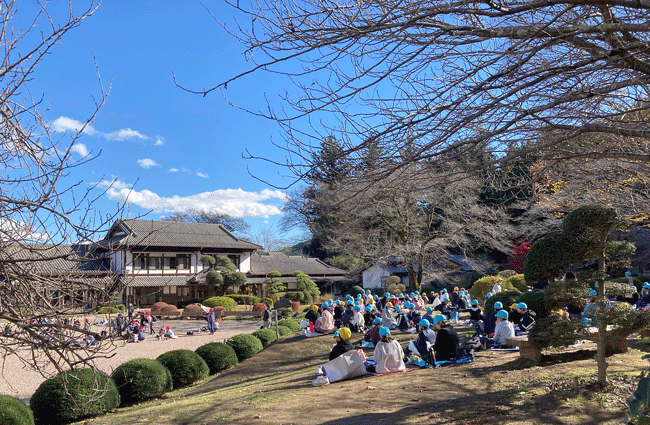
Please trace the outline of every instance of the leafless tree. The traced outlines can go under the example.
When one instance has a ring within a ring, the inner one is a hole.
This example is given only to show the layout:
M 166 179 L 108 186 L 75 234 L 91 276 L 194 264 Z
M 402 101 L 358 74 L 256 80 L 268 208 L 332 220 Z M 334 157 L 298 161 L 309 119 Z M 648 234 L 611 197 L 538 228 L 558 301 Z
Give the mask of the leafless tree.
M 70 3 L 70 12 L 64 22 L 55 22 L 43 4 L 28 27 L 20 29 L 13 27 L 18 1 L 0 1 L 0 43 L 3 47 L 3 60 L 0 73 L 0 320 L 6 325 L 0 338 L 0 352 L 2 356 L 17 356 L 27 366 L 48 374 L 52 366 L 58 370 L 89 364 L 96 357 L 109 355 L 115 346 L 107 341 L 101 341 L 99 334 L 80 324 L 65 320 L 85 306 L 107 298 L 111 287 L 110 274 L 88 253 L 92 245 L 85 242 L 96 240 L 121 211 L 106 215 L 97 214 L 93 204 L 104 192 L 81 181 L 70 183 L 69 172 L 95 158 L 91 154 L 77 161 L 72 155 L 73 147 L 104 102 L 107 93 L 98 74 L 99 95 L 95 99 L 95 110 L 78 132 L 56 135 L 44 119 L 41 99 L 31 97 L 30 84 L 40 63 L 46 60 L 65 34 L 78 26 L 96 10 L 97 5 L 91 2 L 81 13 L 74 13 Z M 87 345 L 82 342 L 91 334 L 99 341 L 96 345 Z
M 161 218 L 162 220 L 169 221 L 179 221 L 197 223 L 220 224 L 230 232 L 241 233 L 246 234 L 250 229 L 250 225 L 241 218 L 233 217 L 223 213 L 219 213 L 196 210 L 188 210 L 190 211 L 176 213 L 168 217 Z
M 432 2 L 383 0 L 342 2 L 323 0 L 234 2 L 229 3 L 245 17 L 233 27 L 232 22 L 222 21 L 222 26 L 246 46 L 246 56 L 253 64 L 249 70 L 218 83 L 208 89 L 183 88 L 204 95 L 219 89 L 225 95 L 252 74 L 268 71 L 289 84 L 277 102 L 270 95 L 268 109 L 254 110 L 245 104 L 238 107 L 279 122 L 284 130 L 285 141 L 277 145 L 286 151 L 286 160 L 275 163 L 290 167 L 299 179 L 321 165 L 316 152 L 322 139 L 333 135 L 345 145 L 341 154 L 359 163 L 359 152 L 372 142 L 382 149 L 380 160 L 388 165 L 363 174 L 374 182 L 408 162 L 446 158 L 451 154 L 463 156 L 488 149 L 495 153 L 493 161 L 503 164 L 528 154 L 547 161 L 547 166 L 572 158 L 606 159 L 647 163 L 650 157 L 650 127 L 647 121 L 650 73 L 650 28 L 647 24 L 650 4 L 636 0 L 556 0 L 488 0 L 484 1 L 444 0 Z M 607 146 L 570 143 L 574 138 L 595 133 L 613 135 Z M 407 161 L 390 163 L 394 156 L 403 156 Z
M 425 269 L 431 270 L 446 262 L 446 255 L 452 252 L 473 252 L 494 249 L 508 252 L 511 247 L 512 229 L 502 208 L 483 205 L 478 198 L 482 184 L 469 174 L 464 178 L 459 178 L 459 166 L 452 161 L 443 166 L 413 165 L 403 168 L 371 186 L 359 191 L 358 182 L 353 180 L 349 186 L 339 185 L 335 191 L 324 193 L 319 202 L 333 206 L 325 244 L 332 251 L 355 255 L 374 260 L 394 257 L 406 266 L 412 286 L 419 290 Z

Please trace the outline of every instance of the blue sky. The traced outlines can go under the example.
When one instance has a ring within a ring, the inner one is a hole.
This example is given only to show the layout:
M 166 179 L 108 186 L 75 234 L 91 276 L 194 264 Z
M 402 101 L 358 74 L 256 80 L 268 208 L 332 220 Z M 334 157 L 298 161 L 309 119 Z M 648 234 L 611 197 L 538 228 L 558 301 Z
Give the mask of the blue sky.
M 271 145 L 271 140 L 280 141 L 281 135 L 277 125 L 228 105 L 219 92 L 206 97 L 187 93 L 174 86 L 172 71 L 182 85 L 195 89 L 211 86 L 250 67 L 243 55 L 244 47 L 222 29 L 199 2 L 191 1 L 122 2 L 106 1 L 80 26 L 70 31 L 39 66 L 29 86 L 32 97 L 43 96 L 44 117 L 58 136 L 68 131 L 63 140 L 94 112 L 94 98 L 100 97 L 101 91 L 95 67 L 96 62 L 105 89 L 111 88 L 105 104 L 74 148 L 76 156 L 100 154 L 98 158 L 72 171 L 68 182 L 83 181 L 85 185 L 103 181 L 116 181 L 94 207 L 108 214 L 129 194 L 131 215 L 148 213 L 147 218 L 156 219 L 175 211 L 195 206 L 244 218 L 254 228 L 277 225 L 285 192 L 249 176 L 248 169 L 270 184 L 281 186 L 291 183 L 287 170 L 262 162 L 242 159 L 245 149 L 256 155 L 282 161 L 283 152 Z M 228 100 L 254 108 L 265 108 L 264 94 L 276 95 L 289 87 L 289 82 L 268 74 L 260 73 L 228 85 Z M 234 26 L 236 11 L 221 2 L 207 2 L 206 6 L 221 21 Z M 12 23 L 15 29 L 24 28 L 33 12 L 25 2 Z M 68 2 L 54 2 L 47 6 L 55 21 L 67 14 Z M 75 9 L 87 3 L 74 1 Z

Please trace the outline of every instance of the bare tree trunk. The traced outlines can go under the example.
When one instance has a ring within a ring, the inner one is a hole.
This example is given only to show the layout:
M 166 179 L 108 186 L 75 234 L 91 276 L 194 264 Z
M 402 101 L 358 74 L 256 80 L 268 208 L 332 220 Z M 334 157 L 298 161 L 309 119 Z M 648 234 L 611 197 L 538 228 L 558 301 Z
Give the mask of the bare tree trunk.
M 421 272 L 422 271 L 418 270 L 417 274 L 414 269 L 413 265 L 411 262 L 407 262 L 407 269 L 409 278 L 409 282 L 412 290 L 415 291 L 415 290 L 419 291 L 420 290 L 421 280 Z
M 602 314 L 598 316 L 597 356 L 596 357 L 598 368 L 598 381 L 601 386 L 605 385 L 607 381 L 607 370 L 608 364 L 606 361 L 606 334 L 607 322 Z M 599 264 L 598 275 L 597 300 L 599 311 L 602 313 L 606 307 L 605 294 L 605 286 L 604 282 L 605 278 L 605 253 L 603 248 L 598 259 Z

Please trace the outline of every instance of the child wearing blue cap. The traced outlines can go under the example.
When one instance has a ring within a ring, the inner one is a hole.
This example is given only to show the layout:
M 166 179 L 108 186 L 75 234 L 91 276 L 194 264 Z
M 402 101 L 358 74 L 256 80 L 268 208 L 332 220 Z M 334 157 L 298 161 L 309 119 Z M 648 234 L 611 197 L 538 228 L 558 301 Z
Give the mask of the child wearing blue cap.
M 501 310 L 496 314 L 497 325 L 496 323 L 494 338 L 493 338 L 495 346 L 503 346 L 505 343 L 505 338 L 513 337 L 515 336 L 515 332 L 513 324 L 508 319 L 509 314 L 505 310 Z
M 315 332 L 322 333 L 326 333 L 331 332 L 334 328 L 334 319 L 332 314 L 329 310 L 329 302 L 325 302 L 321 304 L 320 313 L 320 317 L 316 320 L 315 327 Z
M 417 337 L 412 341 L 409 344 L 408 348 L 403 349 L 406 355 L 413 353 L 421 357 L 428 365 L 435 365 L 434 357 L 431 354 L 431 350 L 436 341 L 436 333 L 430 329 L 431 323 L 426 319 L 422 319 L 418 324 L 417 328 L 419 332 Z
M 479 306 L 478 300 L 474 299 L 473 301 L 472 299 L 471 307 L 469 308 L 470 322 L 474 323 L 478 323 L 478 321 L 483 320 L 484 317 L 481 309 Z
M 459 349 L 459 338 L 457 333 L 447 321 L 446 315 L 438 314 L 434 318 L 432 328 L 436 333 L 436 338 L 434 346 L 435 356 L 435 360 L 441 361 L 448 360 L 455 360 Z
M 366 327 L 370 327 L 373 323 L 376 316 L 375 312 L 374 305 L 370 304 L 365 306 L 363 314 L 364 322 Z
M 518 320 L 512 320 L 515 326 L 515 335 L 526 335 L 535 324 L 534 313 L 529 310 L 526 303 L 521 302 L 515 307 L 519 317 Z
M 494 303 L 494 308 L 493 312 L 488 315 L 485 319 L 484 324 L 484 331 L 487 335 L 491 337 L 495 332 L 496 325 L 497 321 L 497 315 L 499 311 L 503 310 L 503 303 L 498 301 Z
M 406 313 L 401 307 L 402 306 L 397 305 L 396 307 L 395 305 L 395 311 L 397 312 L 396 323 L 397 329 L 401 330 L 402 331 L 407 331 L 410 327 L 410 322 Z
M 381 337 L 379 331 L 382 326 L 382 320 L 380 317 L 376 317 L 373 322 L 374 323 L 368 332 L 364 335 L 364 340 L 373 344 L 376 346 L 379 341 L 380 341 Z
M 403 352 L 400 344 L 391 337 L 389 327 L 381 327 L 379 330 L 380 340 L 376 345 L 373 355 L 373 359 L 376 363 L 375 370 L 378 374 L 387 373 L 400 372 L 406 369 L 403 359 Z
M 359 305 L 355 305 L 353 308 L 353 316 L 350 322 L 350 329 L 354 332 L 363 332 L 365 329 L 365 319 L 360 311 L 361 309 Z

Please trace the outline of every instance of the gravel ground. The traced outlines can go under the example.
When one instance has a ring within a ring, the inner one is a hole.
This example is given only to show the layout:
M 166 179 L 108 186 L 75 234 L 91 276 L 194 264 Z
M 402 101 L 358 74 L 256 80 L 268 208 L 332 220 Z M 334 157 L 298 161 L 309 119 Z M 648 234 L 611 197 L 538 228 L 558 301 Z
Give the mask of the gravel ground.
M 122 340 L 115 340 L 110 353 L 113 357 L 107 358 L 98 358 L 93 361 L 95 367 L 109 374 L 119 365 L 129 360 L 137 358 L 155 358 L 167 351 L 178 349 L 185 349 L 194 350 L 200 346 L 209 342 L 222 342 L 234 335 L 244 333 L 251 333 L 260 328 L 261 321 L 257 320 L 222 320 L 220 324 L 221 330 L 212 335 L 205 333 L 197 335 L 187 335 L 187 330 L 196 330 L 205 325 L 205 321 L 201 320 L 160 320 L 154 323 L 154 329 L 158 331 L 161 325 L 170 325 L 172 329 L 179 338 L 175 340 L 167 340 L 159 341 L 153 336 L 148 335 L 145 341 L 137 343 L 127 343 Z M 16 354 L 2 359 L 2 365 L 0 369 L 0 394 L 8 394 L 19 398 L 27 403 L 32 394 L 45 379 L 39 372 L 24 368 Z M 49 376 L 55 373 L 54 367 L 48 367 L 45 372 Z M 102 329 L 98 325 L 93 330 Z

